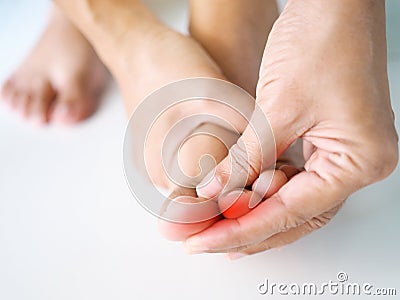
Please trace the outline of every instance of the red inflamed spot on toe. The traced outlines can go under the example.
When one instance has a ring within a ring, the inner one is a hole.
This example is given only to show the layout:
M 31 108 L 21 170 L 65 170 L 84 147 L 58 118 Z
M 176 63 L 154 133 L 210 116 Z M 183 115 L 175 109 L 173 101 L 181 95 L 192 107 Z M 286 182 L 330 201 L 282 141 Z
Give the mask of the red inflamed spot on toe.
M 161 214 L 162 219 L 159 219 L 159 229 L 162 235 L 167 239 L 173 241 L 181 241 L 185 240 L 192 235 L 200 232 L 209 227 L 221 218 L 218 205 L 215 201 L 186 196 L 182 196 L 172 200 L 168 200 Z M 182 205 L 182 203 L 193 204 L 195 205 Z
M 234 191 L 224 196 L 221 196 L 218 201 L 219 208 L 224 217 L 231 219 L 238 218 L 248 213 L 258 205 L 262 200 L 266 200 L 278 191 L 288 180 L 284 172 L 279 170 L 269 170 L 262 173 L 258 179 L 253 184 L 252 191 L 246 190 Z
M 246 214 L 252 210 L 254 206 L 253 203 L 257 204 L 262 201 L 259 195 L 248 190 L 241 190 L 239 191 L 234 191 L 224 196 L 221 196 L 218 201 L 219 208 L 225 218 L 232 219 L 238 218 Z

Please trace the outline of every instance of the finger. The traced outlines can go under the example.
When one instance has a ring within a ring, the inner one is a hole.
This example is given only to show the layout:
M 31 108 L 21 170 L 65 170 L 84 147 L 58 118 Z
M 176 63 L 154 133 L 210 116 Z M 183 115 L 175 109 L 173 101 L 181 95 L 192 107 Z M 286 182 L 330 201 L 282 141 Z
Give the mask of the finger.
M 278 169 L 283 172 L 284 172 L 288 180 L 289 180 L 296 175 L 302 171 L 298 168 L 290 165 L 283 165 Z
M 304 128 L 309 128 L 305 124 L 304 118 L 300 118 L 300 112 L 296 111 L 292 112 L 282 112 L 281 107 L 268 107 L 268 105 L 262 108 L 257 104 L 248 126 L 239 140 L 229 151 L 228 155 L 196 188 L 198 195 L 205 198 L 212 198 L 222 193 L 226 193 L 235 189 L 242 189 L 251 184 L 258 177 L 261 172 L 271 168 L 274 164 L 276 160 L 303 132 Z
M 219 208 L 224 217 L 230 219 L 236 219 L 246 214 L 256 207 L 261 202 L 263 198 L 266 199 L 275 193 L 287 182 L 287 178 L 283 172 L 279 170 L 274 171 L 268 170 L 261 174 L 259 178 L 253 183 L 253 192 L 249 190 L 240 190 L 234 191 L 220 197 L 218 201 Z
M 260 175 L 254 182 L 252 186 L 252 190 L 256 193 L 262 197 L 260 198 L 266 199 L 270 197 L 278 191 L 288 180 L 288 178 L 285 173 L 281 170 L 274 170 L 276 171 L 267 170 Z M 252 206 L 254 207 L 256 205 L 256 204 Z
M 258 203 L 261 202 L 262 198 L 259 195 L 248 190 L 236 190 L 238 191 L 233 191 L 219 198 L 218 201 L 219 208 L 224 217 L 230 219 L 235 219 L 242 216 L 246 214 L 252 210 L 251 204 L 252 200 Z
M 214 171 L 210 173 L 212 177 L 211 181 L 208 175 L 196 188 L 198 195 L 205 198 L 212 198 L 222 193 L 226 193 L 235 189 L 243 189 L 255 180 L 261 172 L 262 155 L 262 151 L 256 136 L 252 131 L 252 129 L 246 129 L 243 135 L 238 141 L 237 143 L 230 148 L 228 155 L 222 162 L 218 164 Z M 270 157 L 275 156 L 273 146 L 267 151 Z M 273 143 L 268 144 L 273 145 Z
M 235 220 L 223 220 L 215 224 L 206 230 L 188 239 L 185 244 L 189 252 L 222 251 L 226 249 L 230 249 L 239 248 L 259 243 L 277 233 L 287 231 L 292 228 L 296 228 L 311 219 L 329 210 L 338 205 L 356 188 L 346 178 L 344 174 L 336 174 L 318 173 L 313 169 L 298 174 L 294 177 L 274 195 L 267 201 L 262 202 L 259 206 L 247 214 Z M 331 161 L 325 156 L 321 155 L 313 161 L 318 170 L 329 170 L 342 169 L 340 165 L 335 165 L 335 161 Z
M 245 248 L 240 253 L 250 255 L 276 248 L 282 247 L 294 242 L 329 223 L 330 220 L 335 216 L 342 205 L 339 205 L 331 210 L 319 216 L 313 218 L 302 225 L 298 227 L 291 229 L 286 232 L 277 233 L 264 241 L 256 245 Z

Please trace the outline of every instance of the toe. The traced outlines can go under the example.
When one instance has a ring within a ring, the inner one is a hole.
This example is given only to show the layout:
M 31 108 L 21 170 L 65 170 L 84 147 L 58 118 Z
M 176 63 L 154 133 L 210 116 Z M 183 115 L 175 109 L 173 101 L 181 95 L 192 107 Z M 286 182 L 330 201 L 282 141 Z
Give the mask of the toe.
M 14 88 L 13 81 L 10 77 L 3 85 L 2 84 L 0 95 L 1 95 L 0 99 L 7 102 L 9 101 L 11 96 L 12 96 Z
M 24 92 L 19 89 L 17 89 L 13 91 L 9 100 L 10 107 L 23 117 L 26 113 L 26 108 L 27 96 Z
M 90 116 L 94 112 L 96 108 L 96 101 L 91 97 L 86 96 L 84 93 L 80 93 L 64 91 L 61 91 L 56 98 L 54 104 L 52 111 L 50 116 L 51 120 L 57 123 L 68 124 L 73 124 L 83 120 Z
M 24 76 L 16 77 L 14 76 L 6 81 L 1 90 L 1 97 L 10 107 L 18 112 L 25 119 L 31 119 L 36 123 L 42 123 L 46 122 L 48 113 L 51 103 L 54 99 L 56 94 L 54 89 L 49 81 L 42 78 L 28 79 Z
M 8 105 L 11 109 L 16 110 L 18 108 L 19 104 L 19 94 L 18 90 L 14 89 L 10 92 L 8 99 L 7 97 L 6 101 Z
M 218 205 L 215 201 L 211 201 L 188 196 L 180 196 L 173 200 L 167 199 L 163 207 L 158 224 L 160 233 L 167 239 L 173 241 L 182 241 L 186 239 L 190 236 L 199 232 L 209 227 L 220 219 Z M 198 204 L 196 205 L 184 205 L 186 204 Z
M 20 98 L 21 93 L 19 88 L 16 84 L 14 79 L 10 79 L 6 81 L 2 87 L 1 92 L 1 99 L 12 109 L 17 109 Z
M 55 98 L 56 93 L 50 82 L 44 81 L 34 89 L 32 96 L 30 108 L 30 117 L 33 122 L 40 125 L 48 122 L 49 117 L 49 113 L 50 107 Z
M 19 93 L 19 94 L 17 102 L 17 109 L 18 111 L 24 119 L 27 119 L 29 117 L 30 113 L 30 109 L 32 101 L 32 97 L 30 93 L 28 92 L 23 91 Z

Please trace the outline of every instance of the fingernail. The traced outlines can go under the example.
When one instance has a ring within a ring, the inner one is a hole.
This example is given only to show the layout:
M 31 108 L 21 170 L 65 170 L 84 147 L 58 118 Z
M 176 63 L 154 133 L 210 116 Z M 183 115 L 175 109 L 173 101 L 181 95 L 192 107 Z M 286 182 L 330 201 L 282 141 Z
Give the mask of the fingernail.
M 248 255 L 245 254 L 240 252 L 234 252 L 232 253 L 228 253 L 227 252 L 226 257 L 231 260 L 236 260 Z
M 198 254 L 203 253 L 208 250 L 206 246 L 205 248 L 200 238 L 196 237 L 192 237 L 185 241 L 184 244 L 185 251 L 189 254 Z
M 258 194 L 257 193 L 253 193 L 251 196 L 248 206 L 251 210 L 252 209 L 258 205 L 262 201 L 262 197 Z
M 213 179 L 207 184 L 205 186 L 201 186 L 201 183 L 196 189 L 197 194 L 199 197 L 206 198 L 211 198 L 217 195 L 222 191 L 223 187 L 219 180 L 215 177 L 213 177 Z

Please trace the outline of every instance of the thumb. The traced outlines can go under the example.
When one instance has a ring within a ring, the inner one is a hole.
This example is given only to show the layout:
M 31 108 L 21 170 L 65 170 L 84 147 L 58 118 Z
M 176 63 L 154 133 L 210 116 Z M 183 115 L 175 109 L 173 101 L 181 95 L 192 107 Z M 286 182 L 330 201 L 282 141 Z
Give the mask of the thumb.
M 226 193 L 235 189 L 242 189 L 252 184 L 258 177 L 260 173 L 270 168 L 274 168 L 277 156 L 284 152 L 297 138 L 298 126 L 288 123 L 294 118 L 289 118 L 284 114 L 269 114 L 264 112 L 257 104 L 249 123 L 244 132 L 235 145 L 230 148 L 229 153 L 226 158 L 217 165 L 201 182 L 196 189 L 198 196 L 205 198 L 211 198 Z

